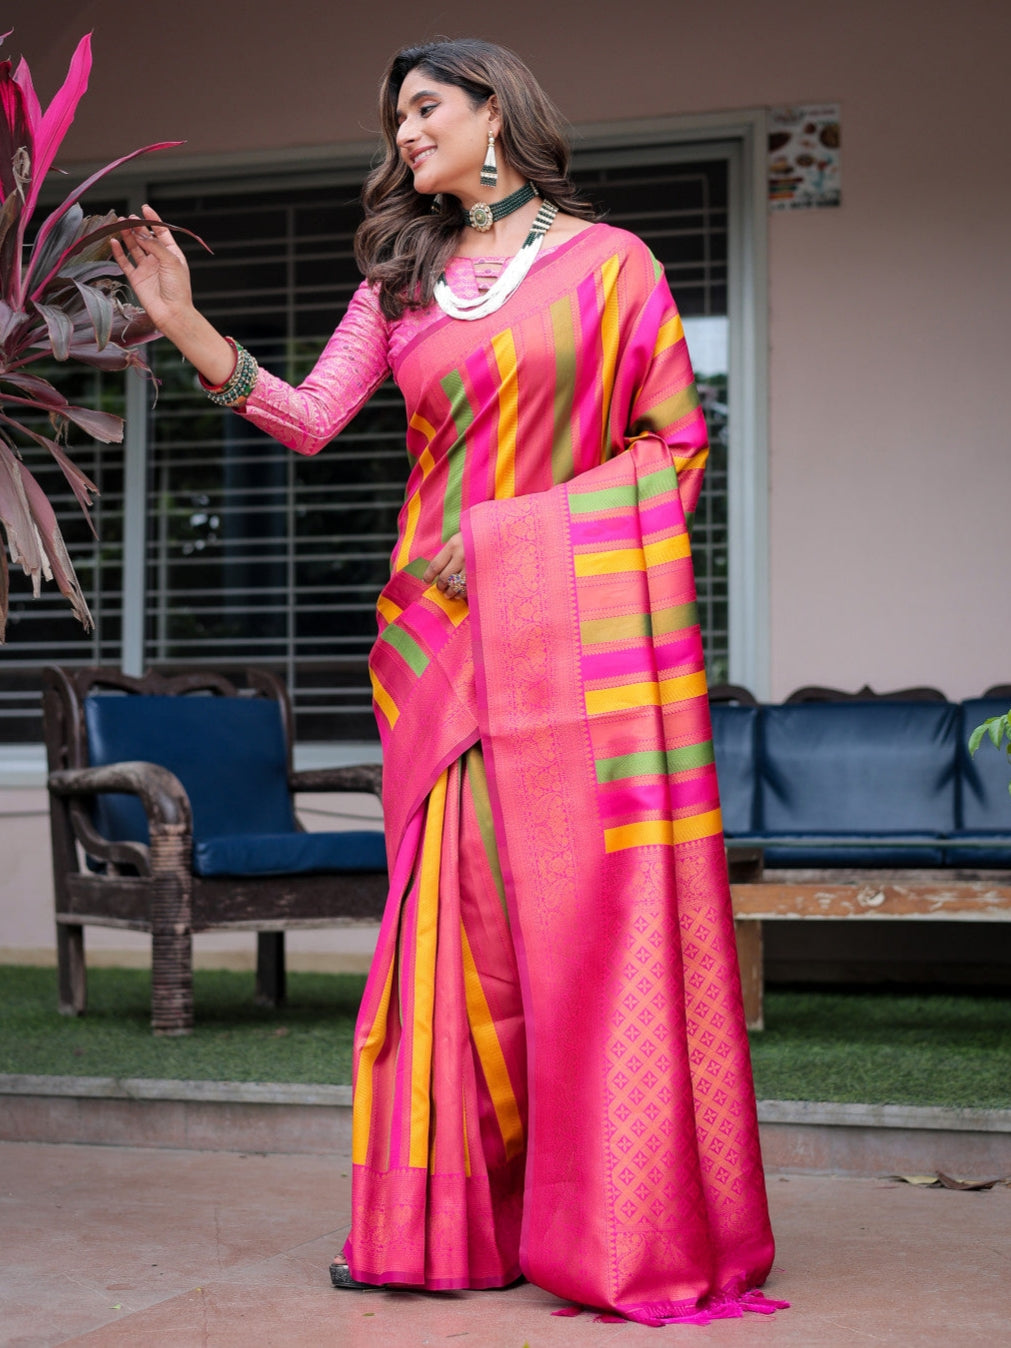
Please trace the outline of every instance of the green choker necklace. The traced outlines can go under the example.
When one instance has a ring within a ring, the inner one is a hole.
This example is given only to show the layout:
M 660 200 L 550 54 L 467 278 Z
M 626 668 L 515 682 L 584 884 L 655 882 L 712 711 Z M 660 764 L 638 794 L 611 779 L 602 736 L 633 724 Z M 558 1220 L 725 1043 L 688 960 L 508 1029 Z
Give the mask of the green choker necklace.
M 490 204 L 479 202 L 465 212 L 469 225 L 478 232 L 484 233 L 489 231 L 494 223 L 519 209 L 537 195 L 535 188 L 528 182 L 501 201 Z

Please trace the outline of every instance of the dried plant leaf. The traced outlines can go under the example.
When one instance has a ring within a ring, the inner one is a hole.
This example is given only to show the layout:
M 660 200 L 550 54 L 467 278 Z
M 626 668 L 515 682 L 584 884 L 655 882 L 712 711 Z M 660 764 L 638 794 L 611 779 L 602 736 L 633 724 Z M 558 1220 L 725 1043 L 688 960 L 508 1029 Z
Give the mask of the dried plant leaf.
M 22 175 L 16 166 L 21 151 L 27 151 L 31 162 L 36 159 L 35 134 L 23 89 L 14 77 L 10 60 L 5 60 L 0 63 L 0 182 L 0 191 L 5 202 L 13 196 L 24 199 Z
M 40 590 L 41 576 L 46 566 L 41 543 L 27 495 L 24 478 L 26 470 L 9 445 L 0 439 L 0 520 L 6 533 L 8 549 L 12 561 L 32 578 L 33 592 L 37 598 Z
M 48 450 L 59 466 L 80 505 L 93 535 L 98 537 L 89 511 L 92 505 L 92 497 L 100 494 L 96 484 L 77 467 L 57 442 L 29 427 L 23 425 L 0 413 L 0 418 L 9 426 Z
M 123 327 L 116 335 L 116 340 L 120 345 L 131 346 L 143 344 L 157 338 L 161 335 L 144 309 L 120 302 L 118 306 L 120 316 L 123 321 Z
M 22 203 L 17 193 L 12 193 L 3 203 L 0 213 L 0 263 L 2 263 L 5 276 L 14 256 L 17 243 L 17 232 L 15 227 L 19 218 Z
M 919 1187 L 963 1191 L 979 1191 L 991 1189 L 1000 1184 L 1011 1182 L 1011 1177 L 1001 1177 L 989 1180 L 958 1180 L 939 1171 L 931 1175 L 890 1175 L 885 1178 Z
M 48 441 L 48 447 L 74 493 L 93 537 L 98 538 L 97 532 L 91 512 L 93 497 L 100 494 L 96 485 L 77 467 L 54 441 Z
M 69 600 L 73 612 L 87 632 L 93 629 L 94 623 L 57 522 L 54 511 L 40 485 L 26 469 L 22 469 L 24 488 L 30 507 L 32 516 L 45 558 L 43 569 L 47 579 L 54 578 L 62 594 Z
M 937 1179 L 940 1186 L 948 1190 L 969 1191 L 979 1191 L 991 1189 L 1007 1180 L 1006 1176 L 988 1180 L 960 1180 L 949 1176 L 941 1172 L 937 1172 Z
M 79 503 L 93 534 L 97 537 L 90 511 L 94 497 L 100 495 L 98 488 L 94 482 L 76 465 L 56 442 L 46 439 L 48 449 L 59 466 Z

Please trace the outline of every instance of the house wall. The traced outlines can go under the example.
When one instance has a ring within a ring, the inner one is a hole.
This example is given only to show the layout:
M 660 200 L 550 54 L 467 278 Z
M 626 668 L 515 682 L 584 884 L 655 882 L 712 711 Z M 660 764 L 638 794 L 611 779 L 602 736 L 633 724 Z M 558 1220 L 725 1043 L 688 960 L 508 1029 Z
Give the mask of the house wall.
M 1011 364 L 1011 265 L 1006 240 L 1011 208 L 1011 178 L 1004 170 L 1011 119 L 1011 7 L 980 0 L 852 0 L 845 5 L 775 0 L 717 0 L 703 7 L 663 0 L 587 1 L 577 11 L 519 0 L 489 22 L 460 0 L 383 6 L 318 7 L 307 0 L 289 0 L 282 13 L 264 0 L 175 0 L 169 20 L 158 8 L 123 9 L 116 0 L 14 4 L 12 50 L 27 50 L 43 93 L 55 89 L 78 35 L 94 28 L 95 76 L 67 145 L 70 158 L 101 160 L 155 139 L 186 138 L 186 156 L 286 150 L 367 141 L 374 135 L 377 76 L 394 45 L 440 33 L 469 33 L 480 16 L 484 36 L 508 42 L 527 58 L 574 124 L 834 99 L 843 105 L 843 206 L 831 211 L 775 213 L 770 222 L 770 693 L 777 698 L 803 682 L 889 687 L 926 681 L 959 698 L 1011 677 L 1005 624 L 1011 446 L 1000 392 Z
M 1011 364 L 1008 137 L 1011 126 L 1011 7 L 975 0 L 850 0 L 846 5 L 776 0 L 719 0 L 693 7 L 674 0 L 585 1 L 578 9 L 519 0 L 492 16 L 459 2 L 320 7 L 305 0 L 288 0 L 282 11 L 262 0 L 175 0 L 171 8 L 124 7 L 116 1 L 19 0 L 7 14 L 16 31 L 6 48 L 28 53 L 43 98 L 57 86 L 79 34 L 94 28 L 94 82 L 67 144 L 68 160 L 95 161 L 161 138 L 186 138 L 185 156 L 258 154 L 366 142 L 375 134 L 375 81 L 391 49 L 401 42 L 480 30 L 524 54 L 574 124 L 838 99 L 843 109 L 843 206 L 835 210 L 773 214 L 769 244 L 770 462 L 770 693 L 776 699 L 802 683 L 888 688 L 928 682 L 955 699 L 1011 679 L 1007 621 L 1011 448 L 1002 393 Z

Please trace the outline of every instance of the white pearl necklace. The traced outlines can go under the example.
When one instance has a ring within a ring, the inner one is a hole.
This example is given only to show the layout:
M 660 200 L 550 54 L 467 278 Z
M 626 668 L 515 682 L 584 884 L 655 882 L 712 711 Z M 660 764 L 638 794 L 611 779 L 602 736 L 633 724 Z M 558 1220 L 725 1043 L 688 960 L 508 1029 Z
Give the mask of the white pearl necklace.
M 558 211 L 558 207 L 546 201 L 537 213 L 528 235 L 519 251 L 509 262 L 493 285 L 484 294 L 473 300 L 460 299 L 450 288 L 443 273 L 434 287 L 434 298 L 442 310 L 450 317 L 470 321 L 481 318 L 498 310 L 518 287 L 530 269 L 540 250 L 546 234 Z

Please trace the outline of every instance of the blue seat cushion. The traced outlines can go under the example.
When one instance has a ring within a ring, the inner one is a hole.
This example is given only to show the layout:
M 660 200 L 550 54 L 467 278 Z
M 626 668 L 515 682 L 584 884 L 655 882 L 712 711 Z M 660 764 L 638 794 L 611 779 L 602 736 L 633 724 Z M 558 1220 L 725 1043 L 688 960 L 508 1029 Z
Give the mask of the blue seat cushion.
M 758 721 L 759 709 L 755 707 L 718 704 L 711 706 L 713 746 L 718 779 L 724 831 L 729 837 L 749 833 L 756 827 Z
M 759 830 L 768 834 L 863 835 L 927 837 L 952 833 L 955 822 L 958 707 L 954 704 L 918 702 L 851 702 L 771 706 L 763 709 L 760 749 Z
M 887 868 L 891 867 L 920 868 L 941 867 L 944 863 L 944 851 L 936 835 L 912 832 L 864 833 L 855 838 L 851 835 L 824 833 L 791 833 L 755 835 L 749 841 L 764 849 L 764 865 L 769 868 Z M 812 842 L 805 846 L 804 836 L 811 836 Z M 787 844 L 778 840 L 787 836 L 791 839 Z
M 279 834 L 295 832 L 295 820 L 288 786 L 286 745 L 279 704 L 271 699 L 186 695 L 94 695 L 84 700 L 90 764 L 103 765 L 130 760 L 150 761 L 166 767 L 179 778 L 191 802 L 195 839 L 242 834 Z M 146 815 L 138 797 L 112 794 L 97 797 L 94 814 L 97 830 L 111 840 L 149 842 Z
M 961 847 L 945 847 L 945 866 L 961 869 L 994 868 L 1011 869 L 1011 828 L 1003 831 L 993 830 L 960 830 L 953 835 L 952 842 L 963 842 L 968 845 Z
M 969 699 L 961 704 L 958 752 L 961 790 L 958 805 L 958 826 L 960 830 L 1011 832 L 1011 795 L 1007 789 L 1011 780 L 1011 764 L 1003 747 L 998 751 L 986 736 L 973 757 L 968 753 L 968 740 L 975 727 L 992 717 L 1006 714 L 1010 708 L 1006 699 Z
M 194 849 L 194 871 L 202 877 L 223 876 L 282 875 L 330 872 L 384 872 L 387 866 L 384 833 L 376 830 L 362 831 L 291 833 L 252 835 L 244 834 L 206 838 L 196 843 Z

